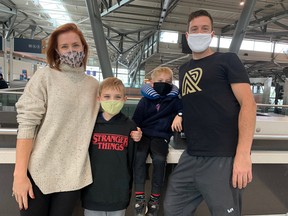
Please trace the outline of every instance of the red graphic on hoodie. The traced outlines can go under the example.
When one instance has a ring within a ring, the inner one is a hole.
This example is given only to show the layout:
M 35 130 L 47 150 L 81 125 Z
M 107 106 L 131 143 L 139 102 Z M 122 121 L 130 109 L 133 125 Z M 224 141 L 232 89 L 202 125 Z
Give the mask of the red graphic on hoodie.
M 123 151 L 126 146 L 127 148 L 128 144 L 128 136 L 121 135 L 115 134 L 94 133 L 93 135 L 92 142 L 93 145 L 98 145 L 98 149 L 105 150 Z

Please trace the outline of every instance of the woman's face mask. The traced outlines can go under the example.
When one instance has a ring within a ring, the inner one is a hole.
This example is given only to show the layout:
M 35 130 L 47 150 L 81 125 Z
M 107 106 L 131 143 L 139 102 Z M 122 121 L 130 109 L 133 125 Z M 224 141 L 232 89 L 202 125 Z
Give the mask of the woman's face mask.
M 188 36 L 187 40 L 189 48 L 193 51 L 191 52 L 199 53 L 205 51 L 209 46 L 212 40 L 212 36 L 211 33 L 198 33 L 196 34 L 188 34 Z
M 83 62 L 84 57 L 85 59 L 85 55 L 84 51 L 70 51 L 62 54 L 58 53 L 60 57 L 60 60 L 61 64 L 66 64 L 74 68 L 76 68 L 82 66 Z

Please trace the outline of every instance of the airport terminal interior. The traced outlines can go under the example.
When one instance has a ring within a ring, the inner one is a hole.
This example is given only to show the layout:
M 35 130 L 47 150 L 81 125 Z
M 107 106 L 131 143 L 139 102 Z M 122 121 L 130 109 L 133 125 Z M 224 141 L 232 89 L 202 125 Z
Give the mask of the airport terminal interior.
M 14 216 L 19 215 L 17 204 L 11 195 L 14 169 L 17 126 L 15 105 L 29 80 L 38 69 L 47 66 L 45 54 L 49 36 L 53 30 L 62 24 L 72 22 L 77 24 L 83 33 L 89 45 L 89 54 L 87 67 L 85 73 L 100 81 L 107 77 L 114 76 L 122 80 L 127 90 L 128 99 L 123 108 L 125 114 L 131 117 L 141 96 L 139 87 L 150 78 L 152 70 L 160 66 L 170 67 L 173 72 L 173 83 L 179 87 L 179 66 L 190 60 L 192 56 L 185 37 L 188 17 L 191 12 L 201 9 L 207 10 L 213 16 L 215 34 L 210 45 L 214 52 L 233 52 L 238 55 L 248 73 L 252 92 L 257 104 L 256 126 L 252 148 L 253 181 L 245 190 L 243 201 L 243 216 L 288 216 L 288 0 L 98 0 L 0 0 L 0 71 L 10 87 L 0 90 L 0 216 Z M 186 147 L 185 138 L 176 135 L 171 138 L 167 163 L 165 187 L 170 173 L 177 164 L 179 157 Z M 206 216 L 211 215 L 204 201 L 197 210 L 196 216 Z M 83 216 L 83 211 L 79 200 L 79 205 L 75 207 L 74 216 Z M 133 216 L 133 199 L 132 199 L 125 216 Z M 147 166 L 151 172 L 151 161 L 147 159 Z M 150 180 L 148 175 L 147 187 L 149 190 Z M 159 215 L 163 215 L 163 207 L 161 206 Z

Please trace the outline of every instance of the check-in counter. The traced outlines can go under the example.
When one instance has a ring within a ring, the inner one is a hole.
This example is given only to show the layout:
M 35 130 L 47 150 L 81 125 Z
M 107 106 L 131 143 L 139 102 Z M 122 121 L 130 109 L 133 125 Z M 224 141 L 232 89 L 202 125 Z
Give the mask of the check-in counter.
M 243 199 L 243 215 L 269 215 L 288 216 L 288 116 L 257 116 L 256 126 L 251 154 L 253 166 L 253 182 L 249 184 L 245 191 Z M 15 201 L 11 196 L 12 181 L 15 158 L 15 142 L 11 143 L 8 138 L 8 144 L 1 139 L 0 146 L 0 197 L 1 195 L 0 215 L 14 216 L 18 215 L 18 210 Z M 182 144 L 181 149 L 177 148 L 177 144 L 171 139 L 171 145 L 169 149 L 169 154 L 167 160 L 167 177 L 168 177 L 172 169 L 178 162 L 179 158 L 184 150 Z M 10 136 L 16 138 L 17 129 L 6 129 L 0 128 L 0 137 Z M 196 216 L 203 216 L 210 215 L 207 207 L 204 202 L 196 212 Z M 82 216 L 79 210 L 74 213 L 74 216 Z M 128 209 L 126 215 L 132 216 L 132 211 Z M 152 163 L 149 157 L 146 163 Z

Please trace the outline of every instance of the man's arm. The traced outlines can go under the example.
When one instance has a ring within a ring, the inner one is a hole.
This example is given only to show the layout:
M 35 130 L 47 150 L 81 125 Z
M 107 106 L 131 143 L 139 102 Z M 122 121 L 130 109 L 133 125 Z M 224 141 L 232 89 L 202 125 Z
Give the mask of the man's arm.
M 250 87 L 249 83 L 236 83 L 231 85 L 232 90 L 241 107 L 239 115 L 238 124 L 239 131 L 238 143 L 234 160 L 232 182 L 234 188 L 238 187 L 239 189 L 244 188 L 252 181 L 252 168 L 251 153 L 251 149 L 255 127 L 256 119 L 256 104 L 252 93 Z

